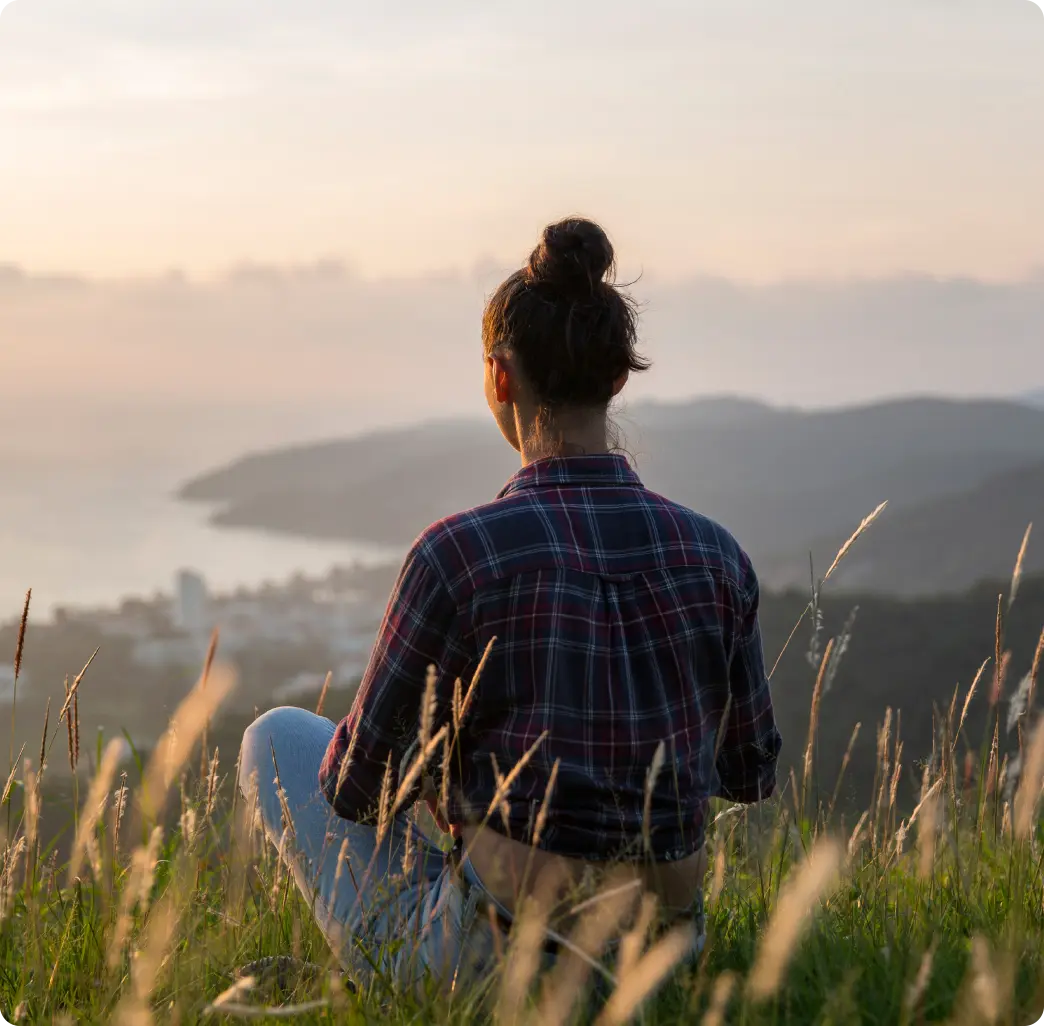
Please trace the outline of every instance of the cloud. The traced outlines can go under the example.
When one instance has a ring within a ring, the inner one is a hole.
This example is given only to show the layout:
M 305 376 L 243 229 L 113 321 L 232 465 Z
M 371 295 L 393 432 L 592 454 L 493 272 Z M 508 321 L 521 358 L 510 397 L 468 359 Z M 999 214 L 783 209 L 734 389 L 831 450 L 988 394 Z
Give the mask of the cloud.
M 5 355 L 0 398 L 26 394 L 84 396 L 123 400 L 130 396 L 231 403 L 369 403 L 400 419 L 479 409 L 479 328 L 483 301 L 504 271 L 487 264 L 473 273 L 371 280 L 332 260 L 294 267 L 242 265 L 213 281 L 198 281 L 176 273 L 152 278 L 103 281 L 27 274 L 16 267 L 0 268 L 0 349 Z M 779 401 L 822 405 L 908 392 L 1011 394 L 1044 382 L 1044 276 L 1008 284 L 917 276 L 857 281 L 804 280 L 757 286 L 711 277 L 691 277 L 675 283 L 647 275 L 633 290 L 643 305 L 643 336 L 654 370 L 634 383 L 633 393 L 676 397 L 718 391 L 764 396 Z

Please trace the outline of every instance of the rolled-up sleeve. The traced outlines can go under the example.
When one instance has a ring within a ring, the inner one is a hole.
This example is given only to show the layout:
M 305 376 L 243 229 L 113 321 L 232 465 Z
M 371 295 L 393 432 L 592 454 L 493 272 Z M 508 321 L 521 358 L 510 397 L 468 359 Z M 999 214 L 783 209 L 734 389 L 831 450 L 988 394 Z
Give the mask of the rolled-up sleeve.
M 366 670 L 348 716 L 337 726 L 318 775 L 321 789 L 337 815 L 353 821 L 367 821 L 376 814 L 386 769 L 390 759 L 393 794 L 397 788 L 399 763 L 418 732 L 420 711 L 429 666 L 434 665 L 440 678 L 455 672 L 468 657 L 461 644 L 456 606 L 436 571 L 428 564 L 418 544 L 406 558 L 393 590 Z
M 745 565 L 744 583 L 741 593 L 741 607 L 729 673 L 729 710 L 716 766 L 720 786 L 714 796 L 741 803 L 752 803 L 771 796 L 776 786 L 777 762 L 783 741 L 777 727 L 765 664 L 759 617 L 760 584 L 749 561 Z

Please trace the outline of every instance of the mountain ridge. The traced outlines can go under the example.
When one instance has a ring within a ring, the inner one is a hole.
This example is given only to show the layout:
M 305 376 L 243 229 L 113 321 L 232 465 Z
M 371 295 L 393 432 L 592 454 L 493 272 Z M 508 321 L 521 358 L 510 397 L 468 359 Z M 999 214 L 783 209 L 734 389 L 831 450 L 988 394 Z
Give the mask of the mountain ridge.
M 670 403 L 636 403 L 622 411 L 624 449 L 633 455 L 646 485 L 723 523 L 767 570 L 774 587 L 807 582 L 809 551 L 818 555 L 830 543 L 847 537 L 867 513 L 887 499 L 887 521 L 905 516 L 940 499 L 990 519 L 989 497 L 962 501 L 992 478 L 1003 479 L 1003 492 L 1019 514 L 1036 514 L 1038 473 L 1044 465 L 1044 409 L 1015 401 L 915 397 L 814 411 L 777 407 L 738 396 Z M 180 497 L 215 504 L 214 521 L 220 525 L 261 528 L 317 538 L 368 541 L 405 548 L 427 524 L 454 511 L 490 500 L 517 469 L 519 457 L 506 446 L 491 422 L 461 417 L 253 454 L 184 483 Z M 961 574 L 924 575 L 925 588 L 956 587 L 1008 571 L 1015 552 L 1004 567 L 992 556 L 980 566 L 970 559 Z M 918 552 L 892 541 L 896 551 L 881 555 L 882 573 L 868 572 L 860 579 L 863 587 L 892 589 L 885 567 L 897 560 L 918 563 Z M 956 526 L 943 529 L 940 545 L 964 552 Z M 1017 498 L 1020 473 L 1029 483 L 1024 503 Z

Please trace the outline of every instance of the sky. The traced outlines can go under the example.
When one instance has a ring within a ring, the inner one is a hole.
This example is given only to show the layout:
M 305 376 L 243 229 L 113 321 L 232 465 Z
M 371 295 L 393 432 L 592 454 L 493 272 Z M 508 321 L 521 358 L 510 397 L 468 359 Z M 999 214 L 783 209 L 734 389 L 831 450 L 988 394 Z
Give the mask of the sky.
M 209 275 L 241 260 L 299 263 L 332 256 L 377 276 L 466 269 L 485 257 L 514 259 L 546 216 L 580 205 L 611 224 L 629 266 L 762 279 L 799 274 L 883 274 L 906 269 L 1008 278 L 1044 264 L 1040 167 L 1044 165 L 1044 13 L 1029 0 L 880 0 L 864 4 L 798 0 L 532 2 L 523 6 L 469 2 L 366 5 L 333 0 L 14 0 L 0 21 L 0 115 L 3 258 L 36 270 L 125 275 L 172 268 Z
M 547 220 L 576 211 L 601 220 L 617 246 L 622 277 L 636 277 L 654 369 L 635 394 L 743 393 L 814 405 L 912 391 L 1003 394 L 1044 381 L 1044 13 L 1029 0 L 883 0 L 859 4 L 801 0 L 601 0 L 360 4 L 330 0 L 14 0 L 0 15 L 0 391 L 8 410 L 43 396 L 60 405 L 284 405 L 334 426 L 476 408 L 478 323 L 483 298 L 501 273 L 522 261 Z

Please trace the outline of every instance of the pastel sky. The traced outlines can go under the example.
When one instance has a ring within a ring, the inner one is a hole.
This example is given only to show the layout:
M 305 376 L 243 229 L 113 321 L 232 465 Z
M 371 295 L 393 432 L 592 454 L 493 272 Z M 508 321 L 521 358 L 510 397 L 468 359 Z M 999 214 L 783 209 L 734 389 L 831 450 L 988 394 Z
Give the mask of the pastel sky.
M 469 267 L 486 257 L 513 262 L 547 218 L 579 207 L 608 223 L 629 267 L 671 275 L 705 272 L 758 281 L 796 275 L 877 275 L 909 270 L 1007 279 L 1044 266 L 1044 15 L 1030 0 L 598 0 L 368 4 L 333 0 L 18 0 L 0 15 L 0 259 L 32 269 L 109 276 L 178 269 L 207 276 L 241 260 L 292 263 L 334 256 L 370 275 L 409 275 Z
M 484 415 L 479 338 L 483 301 L 502 276 L 523 262 L 547 221 L 576 211 L 605 224 L 642 311 L 642 348 L 653 368 L 627 386 L 627 400 L 730 393 L 820 408 L 912 393 L 1010 397 L 1044 387 L 1044 12 L 1029 0 L 22 0 L 0 2 L 0 590 L 0 606 L 15 611 L 31 583 L 36 604 L 108 587 L 115 594 L 165 581 L 187 552 L 150 496 L 248 451 L 437 417 Z M 244 560 L 243 580 L 265 562 L 213 541 L 214 562 Z M 617 414 L 626 442 L 641 441 L 627 404 Z

